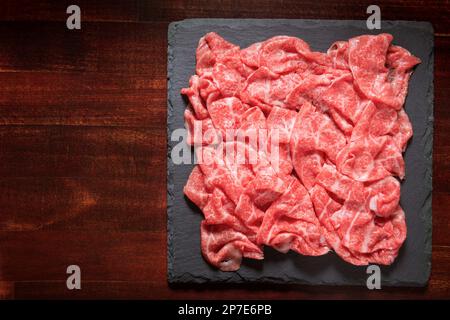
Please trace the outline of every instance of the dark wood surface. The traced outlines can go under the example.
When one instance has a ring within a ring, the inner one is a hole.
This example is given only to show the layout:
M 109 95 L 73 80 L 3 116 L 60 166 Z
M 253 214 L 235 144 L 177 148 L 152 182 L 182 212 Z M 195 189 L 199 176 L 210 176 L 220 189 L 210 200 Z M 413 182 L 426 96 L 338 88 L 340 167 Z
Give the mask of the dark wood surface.
M 433 239 L 432 272 L 429 286 L 423 289 L 389 288 L 374 292 L 364 288 L 289 286 L 214 286 L 169 288 L 166 278 L 166 74 L 167 27 L 170 21 L 194 17 L 367 19 L 365 10 L 372 1 L 291 1 L 185 1 L 75 1 L 82 9 L 82 30 L 70 31 L 65 28 L 67 1 L 40 2 L 30 1 L 3 1 L 0 5 L 0 298 L 132 298 L 155 299 L 182 298 L 417 298 L 450 298 L 450 99 L 450 1 L 379 1 L 383 19 L 425 20 L 433 23 L 435 30 L 435 110 L 433 178 Z M 70 291 L 65 288 L 66 266 L 76 264 L 82 268 L 82 290 Z

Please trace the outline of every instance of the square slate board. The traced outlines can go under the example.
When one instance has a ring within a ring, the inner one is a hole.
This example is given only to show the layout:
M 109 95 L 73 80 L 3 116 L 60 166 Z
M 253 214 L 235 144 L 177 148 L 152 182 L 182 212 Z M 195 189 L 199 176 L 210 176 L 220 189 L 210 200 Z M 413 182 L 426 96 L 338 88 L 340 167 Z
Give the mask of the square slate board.
M 244 48 L 255 42 L 262 41 L 276 35 L 286 35 L 298 37 L 306 41 L 313 50 L 324 52 L 333 42 L 364 34 L 391 33 L 394 37 L 394 43 L 407 49 L 422 60 L 411 77 L 405 109 L 413 125 L 414 134 L 404 155 L 406 166 L 406 179 L 401 186 L 401 205 L 405 212 L 408 231 L 407 238 L 394 264 L 381 267 L 382 286 L 425 286 L 428 282 L 431 266 L 432 211 L 431 207 L 432 175 L 433 101 L 433 29 L 430 23 L 406 21 L 382 21 L 382 30 L 367 30 L 365 21 L 303 20 L 209 19 L 194 19 L 171 23 L 168 32 L 168 197 L 168 283 L 194 283 L 217 282 L 236 283 L 251 282 L 294 283 L 316 285 L 366 285 L 366 267 L 356 267 L 345 262 L 332 252 L 320 257 L 307 257 L 291 252 L 283 254 L 268 247 L 264 249 L 265 259 L 261 261 L 244 259 L 241 268 L 236 272 L 222 272 L 213 268 L 203 260 L 200 248 L 200 223 L 202 219 L 201 211 L 184 196 L 183 188 L 194 165 L 174 165 L 169 154 L 178 141 L 171 141 L 171 134 L 175 129 L 184 128 L 183 113 L 187 104 L 180 93 L 181 88 L 187 87 L 190 76 L 195 73 L 195 52 L 199 39 L 208 32 L 214 31 L 229 41 Z

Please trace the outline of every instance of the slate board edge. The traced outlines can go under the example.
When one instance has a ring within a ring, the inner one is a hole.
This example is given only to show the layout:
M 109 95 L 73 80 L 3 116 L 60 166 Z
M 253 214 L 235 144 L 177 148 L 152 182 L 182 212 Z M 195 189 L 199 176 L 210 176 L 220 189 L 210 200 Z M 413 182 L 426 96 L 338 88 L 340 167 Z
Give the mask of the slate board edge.
M 426 245 L 425 249 L 428 257 L 428 267 L 423 280 L 423 287 L 428 284 L 431 272 L 432 256 L 432 191 L 433 187 L 432 183 L 433 163 L 433 144 L 434 122 L 434 37 L 432 37 L 432 48 L 430 52 L 430 57 L 428 69 L 432 71 L 433 76 L 427 92 L 427 100 L 429 105 L 430 105 L 428 117 L 428 124 L 429 132 L 424 137 L 424 145 L 429 147 L 425 155 L 429 164 L 426 179 L 427 184 L 430 188 L 428 197 L 426 202 L 422 208 L 422 220 L 424 221 L 426 230 L 426 236 L 425 241 Z M 430 31 L 434 33 L 433 26 Z
M 260 23 L 263 27 L 268 22 L 277 22 L 281 24 L 284 23 L 290 24 L 291 23 L 300 24 L 305 28 L 315 28 L 320 23 L 323 27 L 327 22 L 331 26 L 342 23 L 351 26 L 360 27 L 362 22 L 365 24 L 366 20 L 346 20 L 324 19 L 250 19 L 216 18 L 194 18 L 192 19 L 187 19 L 171 22 L 168 29 L 169 37 L 171 33 L 175 33 L 179 25 L 184 27 L 191 26 L 195 26 L 206 22 L 223 26 L 232 27 L 234 26 L 245 25 L 249 23 L 256 26 Z M 388 27 L 392 27 L 397 25 L 420 29 L 434 34 L 434 29 L 432 24 L 428 21 L 397 20 L 396 20 L 382 20 L 382 29 Z M 232 26 L 229 22 L 233 22 Z
M 174 59 L 171 48 L 175 41 L 175 35 L 177 28 L 181 25 L 185 26 L 201 24 L 206 22 L 229 26 L 230 20 L 235 24 L 245 24 L 250 23 L 254 24 L 260 22 L 263 24 L 268 21 L 283 23 L 298 23 L 305 24 L 309 27 L 314 27 L 318 20 L 300 19 L 185 19 L 187 20 L 176 21 L 169 24 L 168 33 L 168 106 L 167 121 L 168 125 L 167 130 L 168 136 L 167 147 L 168 170 L 167 201 L 168 223 L 167 227 L 168 233 L 168 282 L 171 284 L 196 284 L 200 285 L 210 283 L 231 283 L 236 284 L 236 277 L 232 277 L 227 279 L 212 279 L 191 274 L 187 272 L 177 276 L 173 269 L 174 261 L 171 242 L 173 241 L 171 223 L 173 196 L 173 183 L 172 170 L 173 164 L 170 157 L 171 148 L 170 143 L 170 119 L 173 111 L 173 107 L 170 97 L 171 90 L 170 83 L 170 79 L 173 71 L 171 61 Z M 421 215 L 423 220 L 428 222 L 425 226 L 426 230 L 426 249 L 428 257 L 428 267 L 426 273 L 423 278 L 413 282 L 405 281 L 395 281 L 383 282 L 383 285 L 390 286 L 398 286 L 421 287 L 426 286 L 429 280 L 431 270 L 432 226 L 432 195 L 432 159 L 433 137 L 433 114 L 434 88 L 433 83 L 434 79 L 432 76 L 427 96 L 427 100 L 430 105 L 428 119 L 429 127 L 429 132 L 422 137 L 422 143 L 427 146 L 425 157 L 430 164 L 426 179 L 427 183 L 430 187 L 429 195 L 423 206 Z M 293 280 L 281 277 L 275 278 L 264 276 L 256 278 L 242 282 L 281 284 L 331 285 L 361 286 L 361 284 L 344 282 L 310 282 L 304 279 Z M 389 21 L 385 20 L 383 23 L 384 28 L 400 25 L 416 28 L 433 34 L 433 27 L 430 22 L 422 21 Z M 329 22 L 333 26 L 336 22 L 341 23 L 345 23 L 352 26 L 359 26 L 366 20 L 320 20 L 321 24 Z M 434 42 L 432 38 L 432 48 L 430 52 L 429 70 L 433 70 L 434 62 Z
M 168 282 L 170 283 L 176 280 L 175 274 L 173 269 L 174 263 L 173 264 L 174 258 L 172 242 L 173 240 L 173 232 L 171 226 L 172 225 L 171 220 L 173 215 L 172 211 L 173 195 L 173 187 L 174 187 L 172 174 L 173 170 L 172 169 L 174 165 L 171 159 L 171 152 L 172 148 L 170 143 L 171 129 L 170 125 L 173 111 L 173 108 L 170 97 L 171 87 L 170 79 L 173 71 L 171 62 L 174 58 L 172 52 L 174 37 L 178 23 L 174 22 L 169 24 L 168 31 L 168 45 L 167 76 L 167 201 L 166 199 L 167 207 L 167 258 Z

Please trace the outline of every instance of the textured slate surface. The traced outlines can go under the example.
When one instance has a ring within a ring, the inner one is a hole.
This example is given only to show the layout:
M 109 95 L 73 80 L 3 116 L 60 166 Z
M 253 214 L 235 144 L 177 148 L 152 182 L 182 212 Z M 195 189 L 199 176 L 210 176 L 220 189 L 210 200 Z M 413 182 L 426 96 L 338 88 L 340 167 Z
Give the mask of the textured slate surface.
M 313 50 L 324 51 L 334 42 L 363 34 L 390 33 L 394 36 L 394 43 L 406 48 L 422 60 L 411 78 L 405 107 L 413 126 L 414 134 L 404 155 L 406 164 L 406 179 L 401 185 L 401 205 L 406 213 L 408 236 L 394 264 L 381 267 L 382 286 L 425 286 L 428 280 L 431 266 L 432 211 L 431 207 L 432 175 L 433 99 L 433 31 L 431 24 L 426 22 L 392 21 L 382 21 L 382 30 L 368 31 L 364 21 L 300 20 L 194 19 L 171 23 L 168 32 L 169 41 L 168 56 L 168 220 L 168 283 L 193 283 L 216 282 L 238 283 L 245 282 L 259 282 L 346 285 L 366 285 L 366 267 L 353 266 L 343 261 L 332 252 L 322 257 L 305 257 L 292 252 L 283 254 L 266 247 L 264 261 L 244 259 L 241 269 L 236 272 L 221 272 L 211 267 L 203 260 L 200 250 L 200 232 L 201 212 L 181 192 L 194 165 L 175 165 L 170 158 L 172 147 L 179 142 L 171 140 L 173 130 L 184 127 L 183 114 L 187 103 L 180 94 L 180 88 L 188 86 L 189 77 L 195 73 L 195 52 L 199 38 L 208 32 L 215 31 L 227 40 L 243 48 L 255 42 L 264 40 L 276 35 L 287 35 L 299 37 L 308 42 Z

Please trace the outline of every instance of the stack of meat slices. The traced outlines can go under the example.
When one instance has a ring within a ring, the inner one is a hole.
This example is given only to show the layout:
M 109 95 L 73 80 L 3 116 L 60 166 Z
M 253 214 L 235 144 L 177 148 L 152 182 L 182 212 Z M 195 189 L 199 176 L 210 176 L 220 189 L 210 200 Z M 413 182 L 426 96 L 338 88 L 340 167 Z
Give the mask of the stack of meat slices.
M 184 189 L 185 195 L 202 210 L 204 217 L 201 227 L 201 248 L 204 258 L 211 264 L 224 271 L 237 271 L 243 258 L 263 259 L 263 245 L 270 246 L 282 252 L 292 250 L 303 255 L 317 256 L 332 251 L 351 264 L 362 265 L 373 263 L 389 265 L 394 261 L 406 236 L 405 214 L 399 205 L 400 181 L 405 175 L 403 152 L 412 133 L 412 127 L 403 107 L 412 68 L 421 61 L 402 48 L 391 44 L 393 38 L 390 34 L 365 35 L 334 43 L 326 53 L 313 52 L 306 42 L 294 37 L 278 36 L 242 49 L 212 32 L 200 39 L 196 55 L 196 74 L 191 77 L 188 87 L 181 91 L 190 100 L 185 115 L 189 144 L 194 145 L 199 164 L 194 168 Z M 265 132 L 265 138 L 252 145 L 238 139 L 228 132 Z M 227 154 L 237 149 L 244 150 L 239 161 Z M 257 154 L 257 161 L 248 161 L 251 154 Z M 273 145 L 277 150 L 276 162 L 272 156 Z

